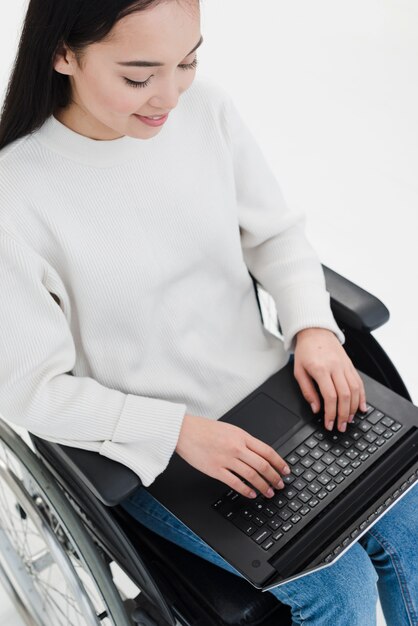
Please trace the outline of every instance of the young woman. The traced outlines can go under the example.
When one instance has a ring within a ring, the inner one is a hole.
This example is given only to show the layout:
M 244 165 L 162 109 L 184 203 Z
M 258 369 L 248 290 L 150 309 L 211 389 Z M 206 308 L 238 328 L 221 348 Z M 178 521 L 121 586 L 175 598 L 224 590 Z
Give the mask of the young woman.
M 132 468 L 148 487 L 165 468 L 175 450 L 194 467 L 250 498 L 253 494 L 243 479 L 268 496 L 284 486 L 285 462 L 271 447 L 237 427 L 216 420 L 294 356 L 294 372 L 303 395 L 315 413 L 321 407 L 315 381 L 324 401 L 326 427 L 343 431 L 357 410 L 364 410 L 366 399 L 363 384 L 343 347 L 344 336 L 332 315 L 321 265 L 303 230 L 304 215 L 288 211 L 278 185 L 259 148 L 227 92 L 209 81 L 195 79 L 198 47 L 202 44 L 199 0 L 79 0 L 30 0 L 18 52 L 0 119 L 0 277 L 3 296 L 0 306 L 1 344 L 0 412 L 5 418 L 50 441 L 96 451 Z M 418 582 L 415 520 L 418 512 L 418 491 L 413 489 L 333 566 L 283 585 L 270 592 L 291 606 L 294 624 L 365 626 L 374 624 L 378 586 L 388 625 L 418 624 Z M 123 504 L 139 522 L 200 556 L 240 575 L 141 488 Z M 275 299 L 284 341 L 268 332 L 261 322 L 251 275 L 255 277 Z

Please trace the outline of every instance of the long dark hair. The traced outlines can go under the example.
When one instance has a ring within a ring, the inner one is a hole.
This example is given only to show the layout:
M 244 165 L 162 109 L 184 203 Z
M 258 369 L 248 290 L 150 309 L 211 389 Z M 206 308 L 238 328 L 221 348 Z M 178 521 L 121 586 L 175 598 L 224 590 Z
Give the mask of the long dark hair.
M 38 129 L 57 107 L 65 107 L 70 103 L 72 95 L 69 77 L 54 70 L 53 64 L 56 55 L 64 43 L 74 52 L 77 63 L 81 68 L 85 50 L 88 45 L 108 39 L 108 35 L 117 21 L 132 13 L 142 11 L 168 0 L 30 0 L 24 22 L 16 56 L 8 84 L 0 118 L 0 150 L 14 141 Z

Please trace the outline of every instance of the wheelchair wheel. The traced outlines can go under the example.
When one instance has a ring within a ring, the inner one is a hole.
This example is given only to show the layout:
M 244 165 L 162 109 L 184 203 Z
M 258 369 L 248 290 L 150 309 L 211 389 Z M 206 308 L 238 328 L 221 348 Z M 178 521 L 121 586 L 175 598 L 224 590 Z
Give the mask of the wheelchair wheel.
M 0 581 L 26 624 L 32 626 L 132 626 L 101 549 L 96 545 L 55 479 L 48 469 L 17 433 L 0 419 Z

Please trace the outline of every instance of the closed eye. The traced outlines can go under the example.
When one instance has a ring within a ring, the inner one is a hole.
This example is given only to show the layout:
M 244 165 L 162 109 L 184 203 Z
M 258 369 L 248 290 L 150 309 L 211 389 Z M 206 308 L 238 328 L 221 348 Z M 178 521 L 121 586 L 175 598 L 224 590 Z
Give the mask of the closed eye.
M 149 83 L 151 76 L 145 81 L 140 82 L 131 80 L 124 76 L 124 80 L 127 82 L 126 83 L 135 88 L 142 87 L 146 87 Z M 196 56 L 195 59 L 189 64 L 180 64 L 178 67 L 183 70 L 191 70 L 196 68 L 198 63 L 198 60 Z

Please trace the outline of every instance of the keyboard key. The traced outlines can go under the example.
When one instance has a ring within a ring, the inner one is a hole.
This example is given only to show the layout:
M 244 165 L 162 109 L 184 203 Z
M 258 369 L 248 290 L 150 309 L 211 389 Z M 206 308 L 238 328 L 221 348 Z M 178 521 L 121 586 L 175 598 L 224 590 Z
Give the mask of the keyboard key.
M 337 461 L 337 465 L 338 465 L 343 468 L 347 467 L 348 464 L 349 466 L 350 461 L 346 458 L 344 457 L 340 457 Z
M 382 446 L 385 442 L 386 441 L 384 437 L 382 437 L 378 438 L 375 442 L 375 445 Z
M 273 540 L 277 541 L 278 540 L 283 536 L 283 532 L 281 531 L 282 530 L 278 531 L 272 536 Z
M 377 438 L 377 434 L 376 436 L 373 432 L 369 432 L 364 435 L 363 440 L 369 443 L 373 443 Z M 383 431 L 384 433 L 386 429 L 383 429 Z
M 313 482 L 308 487 L 309 490 L 314 494 L 316 494 L 321 488 L 317 483 Z
M 307 456 L 305 455 L 309 453 L 309 448 L 302 444 L 302 445 L 297 448 L 295 452 L 301 457 Z
M 330 482 L 330 483 L 326 485 L 326 489 L 330 492 L 334 489 L 336 488 L 336 484 L 332 482 Z
M 393 432 L 392 432 L 389 430 L 385 432 L 383 436 L 386 438 L 384 439 L 389 439 L 393 436 Z
M 323 474 L 317 478 L 317 481 L 324 485 L 328 484 L 331 480 L 331 477 L 326 474 Z
M 317 497 L 321 499 L 322 499 L 326 496 L 328 492 L 326 490 L 322 489 L 317 493 Z
M 345 448 L 349 448 L 353 443 L 353 440 L 349 437 L 347 437 L 341 440 L 341 445 L 345 447 Z
M 305 468 L 300 466 L 301 465 L 297 465 L 293 467 L 292 468 L 292 472 L 294 476 L 299 477 L 305 470 Z
M 288 522 L 282 526 L 282 530 L 285 532 L 287 532 L 292 528 L 292 524 L 289 522 Z
M 282 494 L 290 500 L 292 500 L 296 495 L 297 491 L 293 488 L 287 488 Z
M 311 482 L 315 480 L 317 475 L 316 474 L 316 473 L 311 470 L 306 470 L 303 476 L 303 477 L 306 481 Z
M 367 403 L 366 404 L 366 410 L 364 413 L 361 411 L 360 410 L 356 412 L 356 416 L 365 418 L 366 417 L 374 410 L 374 408 L 371 404 Z
M 254 516 L 254 512 L 253 512 L 248 509 L 245 509 L 240 512 L 240 513 L 244 518 L 248 520 L 253 518 Z
M 283 497 L 279 495 L 278 495 L 272 500 L 273 504 L 278 508 L 281 508 L 287 504 L 287 500 Z
M 267 538 L 271 535 L 271 531 L 270 531 L 266 529 L 263 529 L 253 534 L 251 538 L 257 543 L 260 544 L 264 542 L 266 538 Z
M 381 412 L 377 410 L 374 410 L 367 418 L 367 419 L 371 424 L 375 424 L 381 420 L 381 419 L 386 416 Z
M 369 454 L 365 452 L 361 454 L 359 458 L 360 458 L 361 462 L 362 461 L 368 460 L 366 459 L 369 458 Z
M 343 474 L 346 476 L 350 475 L 353 471 L 354 470 L 350 467 L 347 467 L 347 468 L 343 470 Z
M 361 465 L 361 461 L 357 460 L 351 463 L 351 467 L 353 467 L 355 469 L 359 467 Z
M 331 444 L 327 441 L 323 441 L 319 444 L 319 448 L 320 448 L 326 452 L 330 450 L 331 446 Z
M 324 433 L 318 431 L 316 432 L 315 432 L 313 436 L 320 441 L 322 441 L 325 437 Z
M 288 508 L 295 512 L 297 512 L 302 506 L 303 505 L 299 502 L 295 500 L 294 500 L 288 504 Z
M 279 513 L 279 517 L 283 520 L 285 521 L 291 517 L 292 514 L 287 508 L 282 510 Z
M 312 467 L 312 470 L 319 474 L 323 472 L 326 468 L 326 464 L 325 466 L 321 461 L 317 461 Z
M 252 519 L 252 520 L 257 526 L 261 526 L 264 525 L 267 520 L 267 519 L 260 515 L 254 515 L 254 516 Z
M 267 505 L 266 505 L 263 511 L 263 513 L 269 517 L 273 517 L 276 513 L 277 515 L 277 509 L 271 506 Z
M 312 498 L 309 502 L 309 506 L 312 508 L 314 508 L 319 502 L 319 500 L 315 498 Z
M 318 444 L 318 440 L 313 437 L 311 437 L 305 441 L 303 445 L 307 446 L 312 449 L 316 447 Z
M 267 550 L 273 546 L 274 544 L 275 546 L 273 539 L 271 538 L 267 539 L 261 546 L 263 549 Z
M 339 474 L 341 475 L 335 477 L 335 479 L 334 479 L 337 484 L 341 483 L 345 478 L 345 477 L 343 474 Z
M 359 457 L 359 452 L 353 448 L 350 448 L 346 453 L 346 457 L 347 457 L 351 460 L 353 460 L 357 458 L 358 455 Z
M 403 426 L 400 423 L 396 423 L 392 425 L 391 428 L 392 431 L 396 432 Z
M 293 486 L 295 486 L 293 487 L 299 491 L 300 491 L 307 485 L 306 481 L 300 478 L 296 480 Z
M 299 520 L 300 522 L 301 516 L 297 514 L 291 517 L 291 522 L 294 524 L 298 522 Z
M 372 430 L 378 435 L 382 435 L 386 430 L 385 426 L 381 424 L 376 424 L 373 428 Z
M 376 445 L 372 445 L 368 447 L 367 450 L 369 453 L 373 453 L 378 450 L 378 447 Z
M 316 460 L 320 459 L 323 456 L 324 452 L 318 448 L 315 449 L 310 452 L 310 456 Z
M 360 424 L 359 424 L 358 428 L 364 432 L 368 432 L 372 427 L 373 426 L 366 421 L 364 421 Z
M 302 507 L 299 512 L 300 514 L 305 516 L 306 515 L 310 512 L 310 508 L 305 505 L 305 506 Z
M 332 465 L 327 468 L 327 471 L 331 476 L 335 476 L 341 471 L 336 465 Z
M 273 530 L 277 530 L 281 525 L 282 523 L 282 521 L 277 518 L 275 518 L 271 520 L 270 519 L 267 525 Z
M 361 438 L 362 434 L 361 432 L 357 431 L 351 431 L 350 434 L 352 439 L 357 441 L 357 440 Z
M 332 464 L 335 460 L 335 458 L 332 454 L 328 453 L 324 455 L 321 460 L 322 462 L 328 465 Z
M 333 448 L 332 449 L 332 453 L 337 457 L 343 454 L 345 450 L 341 447 L 337 446 Z
M 394 420 L 387 416 L 385 416 L 383 420 L 382 418 L 382 425 L 383 423 L 386 427 L 390 427 L 394 422 Z
M 286 457 L 286 460 L 288 464 L 292 465 L 296 464 L 299 460 L 299 458 L 296 454 L 292 453 L 290 456 Z
M 355 444 L 355 448 L 356 448 L 361 451 L 364 451 L 367 447 L 367 443 L 366 443 L 363 441 L 357 441 Z
M 298 494 L 298 498 L 304 503 L 308 502 L 311 496 L 307 492 L 303 491 Z
M 301 464 L 306 468 L 308 468 L 315 463 L 313 459 L 309 457 L 306 457 L 301 460 Z
M 292 484 L 295 479 L 295 475 L 294 477 L 291 473 L 290 475 L 284 476 L 281 477 L 284 484 Z

